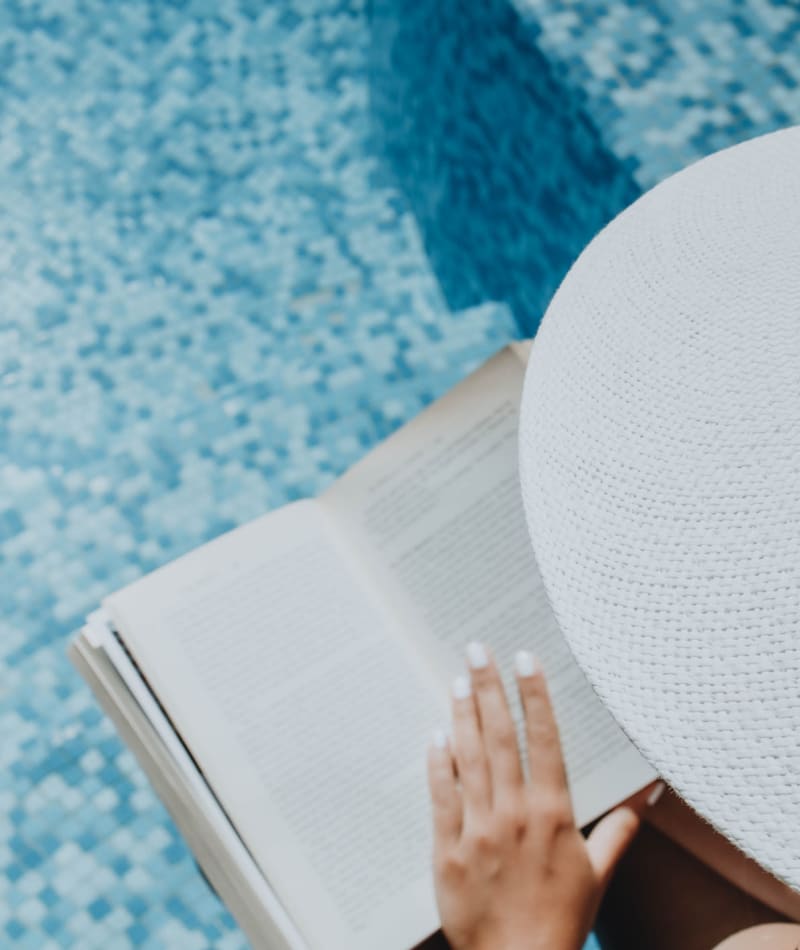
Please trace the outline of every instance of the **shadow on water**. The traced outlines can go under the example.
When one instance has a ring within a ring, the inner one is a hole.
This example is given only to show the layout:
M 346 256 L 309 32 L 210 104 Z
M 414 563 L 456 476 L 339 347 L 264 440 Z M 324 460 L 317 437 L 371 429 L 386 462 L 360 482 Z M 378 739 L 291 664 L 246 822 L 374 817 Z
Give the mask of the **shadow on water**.
M 492 299 L 509 304 L 523 333 L 534 333 L 548 302 L 575 257 L 597 231 L 640 193 L 629 169 L 608 152 L 582 108 L 580 94 L 566 85 L 536 45 L 536 25 L 521 19 L 508 0 L 482 0 L 477 4 L 456 0 L 371 0 L 370 95 L 380 148 L 417 218 L 429 259 L 451 310 L 459 310 Z

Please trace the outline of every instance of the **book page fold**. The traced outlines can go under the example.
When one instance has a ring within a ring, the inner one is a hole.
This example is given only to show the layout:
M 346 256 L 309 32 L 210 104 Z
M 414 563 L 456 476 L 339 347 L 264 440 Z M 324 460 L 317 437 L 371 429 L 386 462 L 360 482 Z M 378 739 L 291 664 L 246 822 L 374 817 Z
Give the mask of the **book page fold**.
M 559 724 L 577 821 L 586 824 L 652 780 L 655 773 L 631 745 L 578 668 L 550 609 L 527 531 L 518 481 L 517 454 L 518 409 L 524 376 L 524 349 L 506 348 L 371 453 L 330 488 L 320 499 L 358 555 L 374 586 L 383 592 L 428 663 L 437 670 L 443 693 L 450 678 L 463 670 L 464 645 L 474 639 L 491 645 L 503 672 L 510 696 L 515 694 L 511 658 L 518 649 L 534 650 L 545 668 Z

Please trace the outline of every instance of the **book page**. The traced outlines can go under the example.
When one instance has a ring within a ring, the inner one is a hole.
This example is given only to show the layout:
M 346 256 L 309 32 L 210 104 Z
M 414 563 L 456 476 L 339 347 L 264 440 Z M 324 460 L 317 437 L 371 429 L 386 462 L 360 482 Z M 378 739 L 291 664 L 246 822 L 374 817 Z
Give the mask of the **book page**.
M 313 502 L 299 502 L 231 532 L 111 596 L 105 604 L 128 649 L 253 856 L 312 949 L 406 950 L 439 926 L 430 876 L 430 835 L 424 769 L 425 750 L 432 730 L 446 714 L 427 668 L 400 633 L 395 621 L 358 577 L 358 567 L 337 538 L 325 513 Z
M 319 499 L 332 514 L 409 633 L 438 675 L 443 688 L 464 666 L 464 645 L 472 639 L 489 643 L 499 661 L 510 695 L 515 695 L 511 660 L 518 649 L 532 649 L 543 663 L 555 705 L 577 821 L 584 825 L 655 777 L 597 697 L 574 660 L 550 609 L 528 536 L 517 475 L 518 410 L 524 376 L 525 350 L 507 348 L 370 454 Z

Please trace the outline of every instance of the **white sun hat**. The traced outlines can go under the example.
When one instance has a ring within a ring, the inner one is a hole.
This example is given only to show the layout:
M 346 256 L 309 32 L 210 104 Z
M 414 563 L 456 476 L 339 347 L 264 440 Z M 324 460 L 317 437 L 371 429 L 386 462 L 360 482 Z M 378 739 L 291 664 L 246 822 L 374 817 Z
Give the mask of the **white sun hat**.
M 551 603 L 572 650 L 596 690 L 642 753 L 688 803 L 741 849 L 796 890 L 800 890 L 800 127 L 768 135 L 710 156 L 655 187 L 613 221 L 582 253 L 553 299 L 532 347 L 521 410 L 520 469 L 528 528 Z

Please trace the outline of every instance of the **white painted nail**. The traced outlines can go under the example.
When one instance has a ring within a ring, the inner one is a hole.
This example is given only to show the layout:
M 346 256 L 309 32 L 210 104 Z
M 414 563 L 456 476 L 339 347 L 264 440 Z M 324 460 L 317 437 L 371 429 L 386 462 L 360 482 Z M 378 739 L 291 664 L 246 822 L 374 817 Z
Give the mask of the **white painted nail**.
M 444 749 L 447 747 L 448 741 L 447 735 L 445 731 L 441 729 L 436 729 L 433 734 L 432 741 L 434 746 L 439 749 Z
M 654 806 L 664 793 L 666 787 L 664 781 L 659 781 L 653 788 L 648 796 L 647 801 L 647 806 Z
M 530 677 L 536 672 L 537 666 L 536 660 L 531 652 L 522 650 L 515 654 L 515 665 L 517 673 L 520 677 Z
M 471 684 L 469 678 L 465 676 L 459 676 L 453 681 L 452 688 L 452 694 L 457 699 L 467 699 L 471 694 Z
M 469 666 L 473 669 L 483 669 L 488 665 L 489 659 L 488 654 L 484 645 L 478 642 L 470 642 L 466 648 L 467 659 Z

